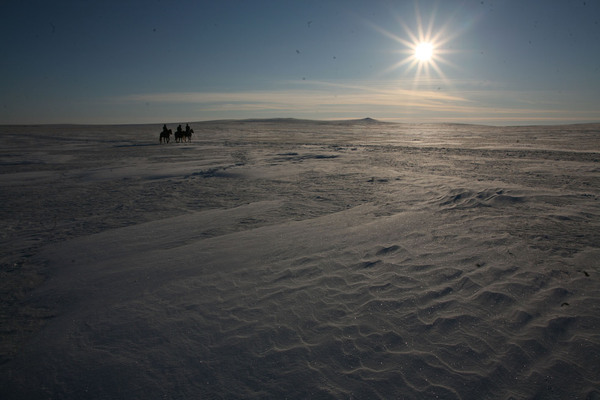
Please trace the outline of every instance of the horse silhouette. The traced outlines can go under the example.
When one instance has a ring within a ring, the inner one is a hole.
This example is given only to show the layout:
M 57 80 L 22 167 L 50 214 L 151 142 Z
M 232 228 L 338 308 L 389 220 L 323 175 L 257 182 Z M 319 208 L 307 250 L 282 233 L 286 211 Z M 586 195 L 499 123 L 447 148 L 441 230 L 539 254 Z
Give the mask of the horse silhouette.
M 187 129 L 185 133 L 184 131 L 184 140 L 188 142 L 191 142 L 191 138 L 193 133 L 194 133 L 193 129 L 189 129 L 188 131 Z
M 183 141 L 184 139 L 184 132 L 182 131 L 176 131 L 174 134 L 175 142 L 178 143 Z
M 172 134 L 172 130 L 170 129 L 166 130 L 163 130 L 160 134 L 159 139 L 159 143 L 169 143 L 170 141 L 170 137 Z

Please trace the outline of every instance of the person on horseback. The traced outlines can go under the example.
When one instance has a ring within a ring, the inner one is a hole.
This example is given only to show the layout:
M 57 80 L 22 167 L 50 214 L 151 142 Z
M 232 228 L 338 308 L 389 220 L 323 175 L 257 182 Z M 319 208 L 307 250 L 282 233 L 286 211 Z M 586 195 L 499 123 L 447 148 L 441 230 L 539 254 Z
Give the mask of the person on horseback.
M 163 126 L 163 127 L 162 131 L 159 136 L 159 143 L 169 143 L 170 139 L 170 134 L 171 136 L 172 132 L 169 128 L 168 130 L 165 123 Z
M 175 135 L 175 142 L 178 143 L 183 142 L 184 140 L 184 132 L 183 132 L 181 124 L 179 124 L 176 130 Z
M 192 133 L 194 132 L 193 129 L 190 128 L 189 124 L 186 123 L 186 125 L 184 137 L 184 141 L 189 142 L 191 142 Z

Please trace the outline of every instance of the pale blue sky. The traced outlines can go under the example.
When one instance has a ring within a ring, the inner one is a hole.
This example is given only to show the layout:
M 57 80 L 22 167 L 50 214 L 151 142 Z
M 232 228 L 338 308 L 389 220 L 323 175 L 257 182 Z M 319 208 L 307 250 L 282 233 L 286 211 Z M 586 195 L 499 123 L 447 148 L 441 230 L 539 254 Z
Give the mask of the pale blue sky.
M 401 122 L 458 122 L 502 125 L 567 123 L 600 121 L 600 0 L 574 1 L 481 0 L 411 1 L 285 1 L 194 1 L 156 0 L 52 1 L 6 0 L 1 3 L 0 123 L 168 123 L 220 119 L 288 117 L 318 119 L 374 118 Z M 420 30 L 436 44 L 433 64 L 415 65 L 410 47 Z

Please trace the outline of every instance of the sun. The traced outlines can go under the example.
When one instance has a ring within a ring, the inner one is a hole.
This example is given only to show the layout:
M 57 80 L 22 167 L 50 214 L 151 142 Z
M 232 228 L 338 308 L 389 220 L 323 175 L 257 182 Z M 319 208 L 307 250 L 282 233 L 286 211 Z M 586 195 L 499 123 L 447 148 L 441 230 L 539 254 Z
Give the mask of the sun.
M 434 47 L 432 43 L 426 42 L 420 42 L 415 46 L 414 53 L 414 57 L 421 62 L 429 62 L 432 58 L 434 54 Z
M 407 73 L 414 70 L 413 84 L 418 85 L 433 81 L 436 77 L 444 81 L 448 81 L 442 70 L 443 65 L 454 66 L 444 57 L 451 52 L 446 47 L 450 41 L 460 34 L 460 30 L 455 31 L 449 28 L 451 21 L 442 22 L 441 26 L 435 22 L 435 11 L 429 17 L 429 21 L 425 24 L 418 8 L 416 8 L 414 18 L 407 21 L 397 19 L 402 33 L 392 33 L 376 25 L 372 26 L 381 33 L 399 43 L 402 47 L 392 52 L 399 53 L 403 56 L 394 64 L 382 72 L 386 74 L 399 69 Z

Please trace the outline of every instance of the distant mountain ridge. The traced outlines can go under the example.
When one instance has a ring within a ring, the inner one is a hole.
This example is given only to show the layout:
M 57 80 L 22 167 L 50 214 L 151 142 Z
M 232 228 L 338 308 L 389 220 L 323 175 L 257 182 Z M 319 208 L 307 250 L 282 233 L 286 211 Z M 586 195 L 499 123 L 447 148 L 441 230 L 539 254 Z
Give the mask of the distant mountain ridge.
M 306 123 L 321 124 L 333 124 L 337 125 L 344 124 L 393 124 L 395 123 L 381 121 L 368 117 L 361 119 L 335 120 L 314 120 L 308 119 L 286 118 L 267 118 L 261 119 L 259 118 L 243 119 L 214 120 L 210 121 L 201 121 L 196 123 L 222 123 L 226 122 L 241 123 L 265 123 L 302 124 Z

